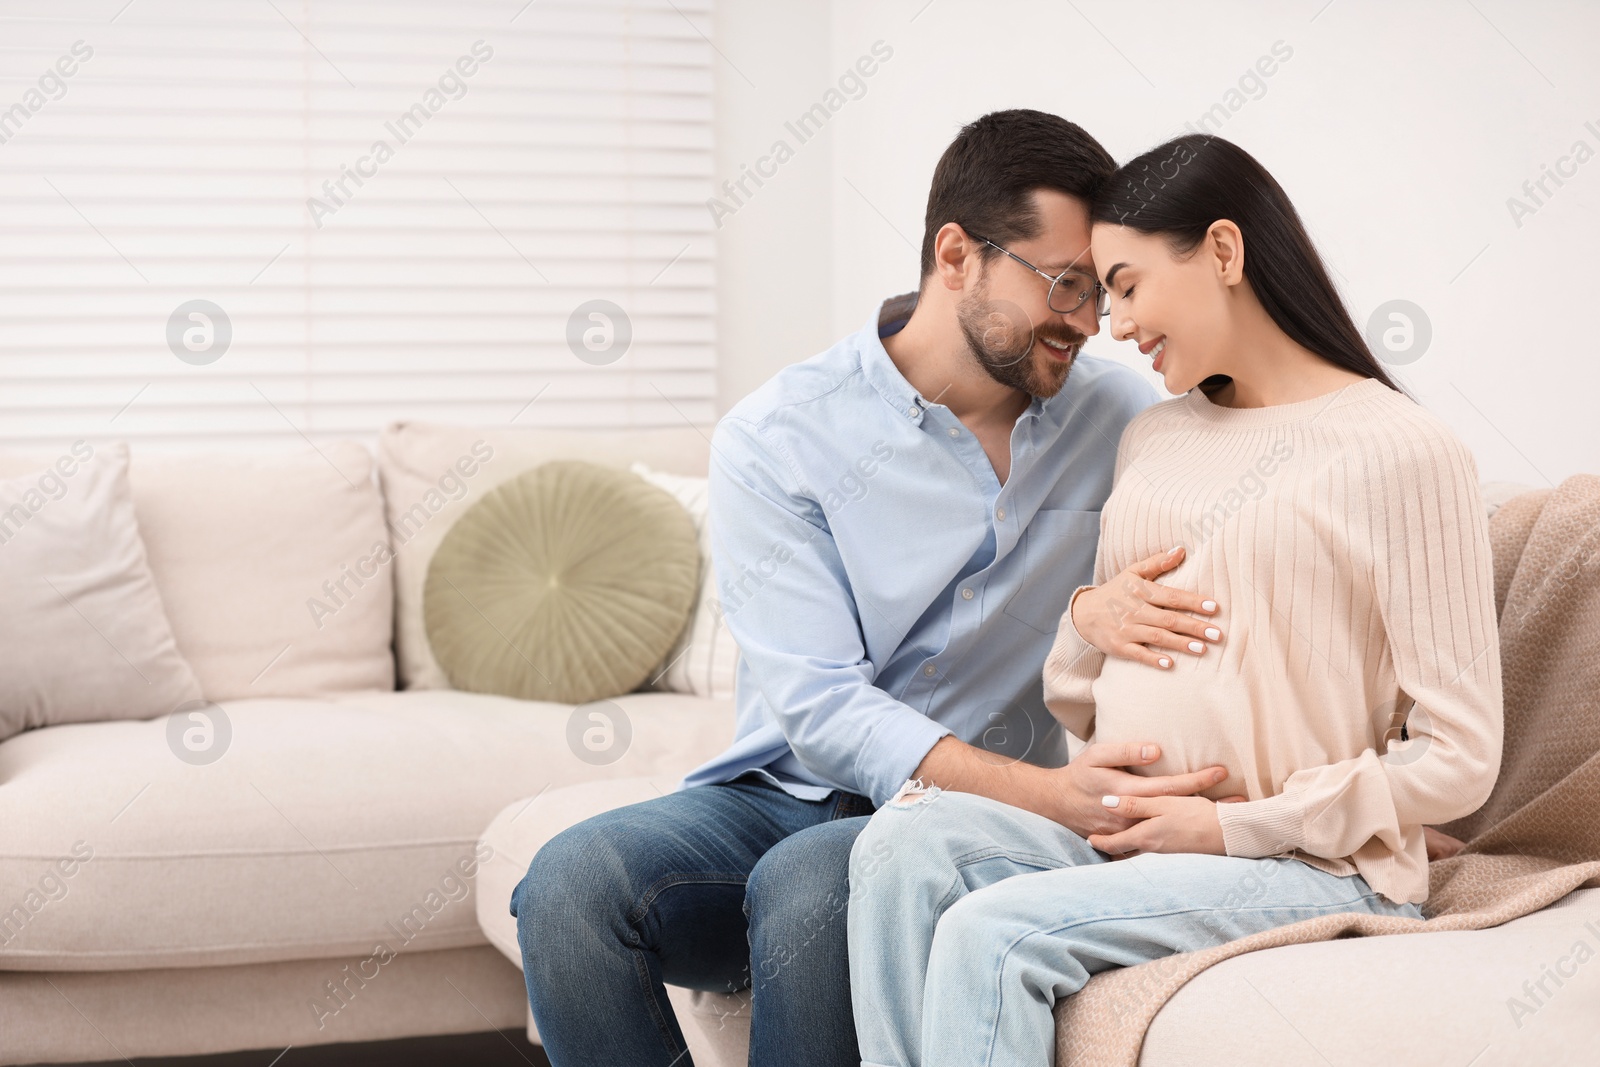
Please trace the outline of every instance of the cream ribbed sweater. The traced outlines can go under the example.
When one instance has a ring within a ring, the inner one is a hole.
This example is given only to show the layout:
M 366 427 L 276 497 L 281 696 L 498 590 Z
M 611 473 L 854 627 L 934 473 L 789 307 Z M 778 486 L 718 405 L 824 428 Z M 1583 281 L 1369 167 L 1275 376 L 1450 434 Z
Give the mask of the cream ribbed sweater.
M 1249 799 L 1217 808 L 1229 856 L 1291 855 L 1338 876 L 1360 872 L 1374 890 L 1397 902 L 1423 902 L 1429 889 L 1422 825 L 1446 823 L 1480 807 L 1497 779 L 1502 735 L 1501 669 L 1487 524 L 1473 458 L 1438 418 L 1375 379 L 1365 379 L 1313 400 L 1246 410 L 1214 406 L 1199 388 L 1141 412 L 1121 439 L 1112 493 L 1102 511 L 1094 582 L 1101 585 L 1134 562 L 1182 543 L 1187 558 L 1158 581 L 1216 598 L 1225 639 L 1199 656 L 1177 652 L 1170 670 L 1108 657 L 1083 641 L 1065 612 L 1043 671 L 1045 703 L 1069 731 L 1084 741 L 1161 743 L 1162 758 L 1136 773 L 1159 776 L 1223 764 L 1231 775 L 1203 795 Z

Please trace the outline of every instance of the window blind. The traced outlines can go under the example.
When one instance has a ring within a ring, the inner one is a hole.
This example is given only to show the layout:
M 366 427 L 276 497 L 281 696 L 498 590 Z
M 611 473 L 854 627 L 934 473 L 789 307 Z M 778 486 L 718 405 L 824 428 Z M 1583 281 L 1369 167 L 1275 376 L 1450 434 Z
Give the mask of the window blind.
M 0 446 L 52 446 L 86 436 L 165 446 L 252 446 L 291 438 L 367 437 L 393 419 L 552 426 L 709 425 L 715 421 L 714 271 L 711 215 L 712 85 L 709 0 L 474 2 L 271 0 L 222 4 L 192 0 L 110 0 L 102 4 L 9 5 L 0 18 Z

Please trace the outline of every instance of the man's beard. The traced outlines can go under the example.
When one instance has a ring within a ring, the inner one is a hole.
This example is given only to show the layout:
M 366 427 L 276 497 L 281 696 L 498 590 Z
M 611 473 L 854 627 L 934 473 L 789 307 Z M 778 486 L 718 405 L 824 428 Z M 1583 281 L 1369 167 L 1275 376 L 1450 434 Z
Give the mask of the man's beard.
M 1060 343 L 1080 346 L 1087 340 L 1084 335 L 1064 324 L 1050 323 L 1034 327 L 1018 305 L 1005 300 L 989 301 L 985 280 L 971 295 L 960 300 L 957 305 L 958 322 L 972 354 L 979 365 L 996 382 L 1038 397 L 1053 397 L 1062 388 L 1078 353 L 1068 363 L 1052 360 L 1042 366 L 1034 352 L 1035 341 L 1046 339 Z

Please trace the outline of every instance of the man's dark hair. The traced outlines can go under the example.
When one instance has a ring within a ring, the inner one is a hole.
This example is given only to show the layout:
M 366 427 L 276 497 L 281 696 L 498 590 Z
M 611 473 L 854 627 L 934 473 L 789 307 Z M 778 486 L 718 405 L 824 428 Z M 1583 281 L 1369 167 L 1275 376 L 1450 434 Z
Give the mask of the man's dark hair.
M 950 221 L 1001 244 L 1038 237 L 1041 227 L 1031 194 L 1038 189 L 1051 189 L 1081 199 L 1087 208 L 1116 169 L 1114 158 L 1075 122 L 1029 108 L 991 112 L 963 127 L 936 165 L 929 195 L 921 253 L 921 277 L 925 279 L 934 269 L 934 242 L 939 229 Z M 1000 253 L 984 245 L 985 260 Z

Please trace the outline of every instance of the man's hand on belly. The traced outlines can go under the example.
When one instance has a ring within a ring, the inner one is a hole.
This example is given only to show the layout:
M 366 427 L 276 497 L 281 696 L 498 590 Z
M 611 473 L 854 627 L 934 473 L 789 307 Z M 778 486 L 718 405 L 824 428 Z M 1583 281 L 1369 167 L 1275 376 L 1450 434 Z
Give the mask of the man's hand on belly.
M 1167 553 L 1152 556 L 1133 565 L 1101 586 L 1086 589 L 1074 597 L 1069 607 L 1071 622 L 1082 639 L 1106 654 L 1169 670 L 1173 661 L 1164 649 L 1201 656 L 1211 642 L 1219 642 L 1223 635 L 1210 619 L 1220 610 L 1213 599 L 1156 582 L 1156 578 L 1183 562 L 1185 551 L 1181 545 Z M 1192 617 L 1189 611 L 1206 618 Z
M 1150 764 L 1161 758 L 1160 745 L 1153 743 L 1092 743 L 1067 765 L 1043 772 L 1047 780 L 1060 787 L 1038 810 L 1092 843 L 1091 837 L 1112 837 L 1137 830 L 1144 815 L 1131 816 L 1124 810 L 1115 810 L 1103 805 L 1104 796 L 1115 795 L 1141 801 L 1190 800 L 1212 806 L 1213 801 L 1195 795 L 1227 779 L 1227 768 L 1215 765 L 1184 774 L 1148 776 L 1133 773 L 1125 768 Z
M 1228 779 L 1227 768 L 1213 765 L 1188 773 L 1169 775 L 1140 775 L 1126 768 L 1150 765 L 1162 757 L 1157 743 L 1092 743 L 1065 766 L 1050 769 L 1014 759 L 998 760 L 995 754 L 947 735 L 938 740 L 914 772 L 924 789 L 936 784 L 943 789 L 982 795 L 1047 817 L 1086 839 L 1093 835 L 1113 835 L 1139 826 L 1138 820 L 1103 806 L 1102 799 L 1107 793 L 1149 799 L 1190 798 Z

